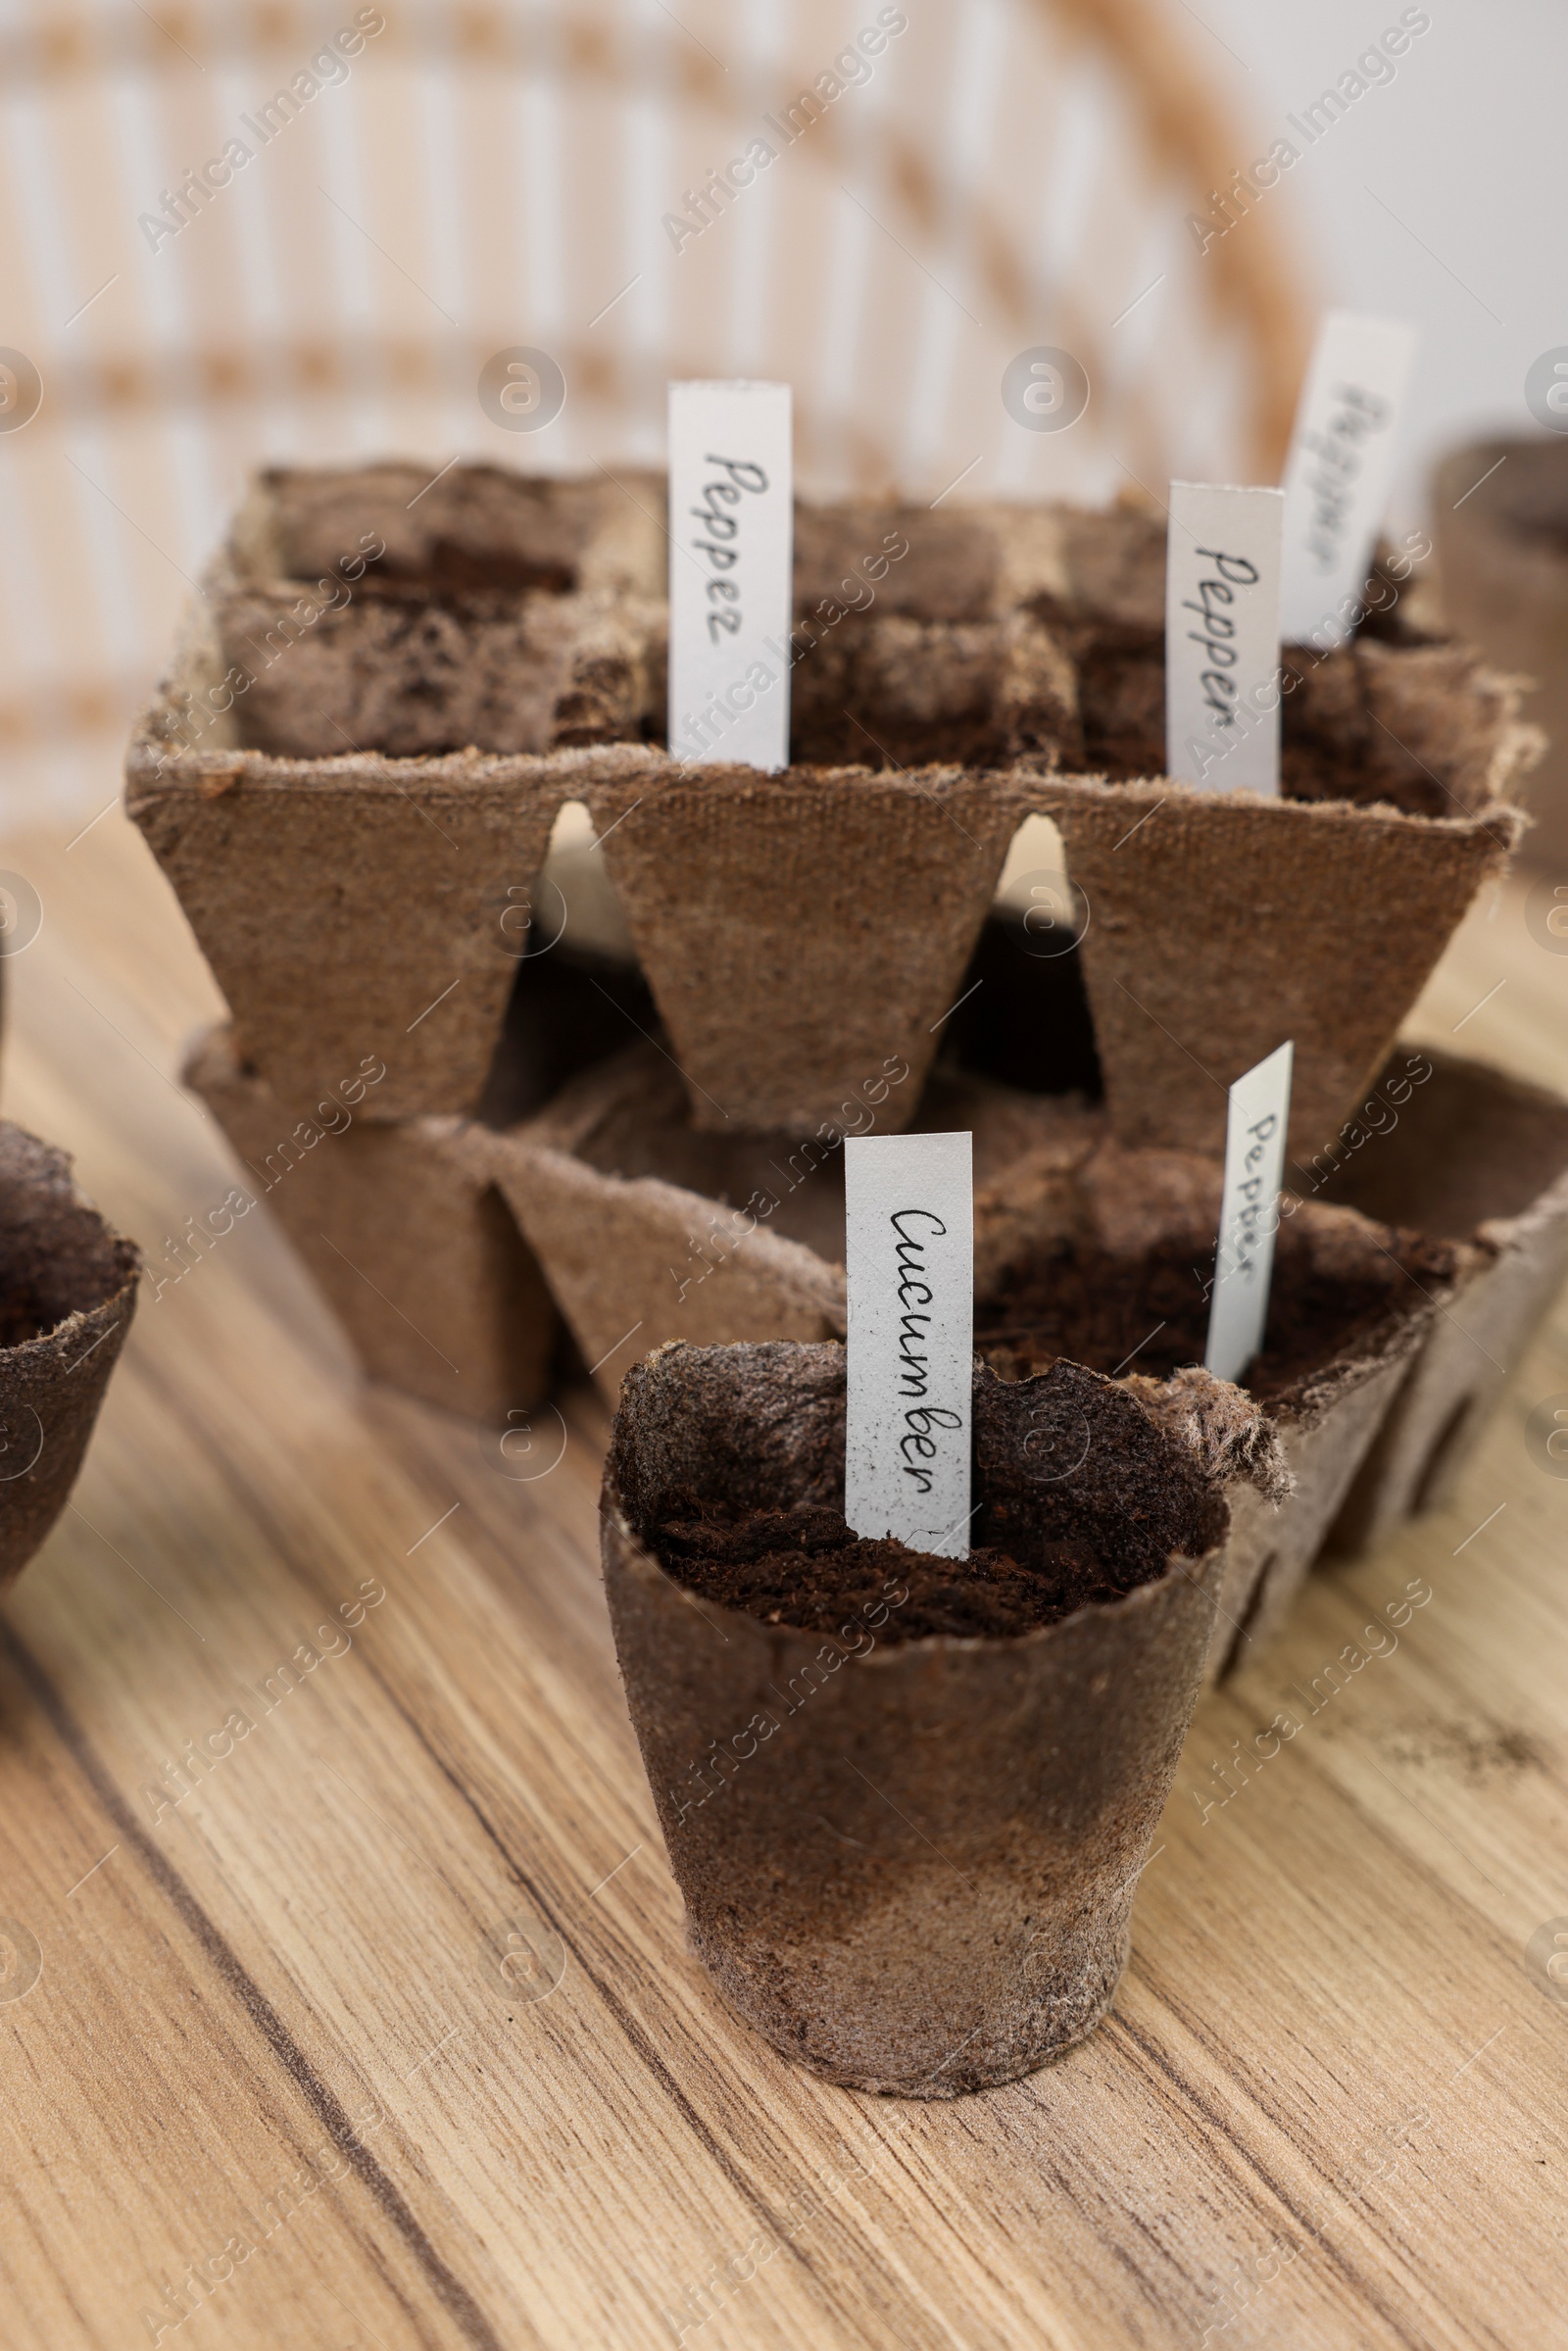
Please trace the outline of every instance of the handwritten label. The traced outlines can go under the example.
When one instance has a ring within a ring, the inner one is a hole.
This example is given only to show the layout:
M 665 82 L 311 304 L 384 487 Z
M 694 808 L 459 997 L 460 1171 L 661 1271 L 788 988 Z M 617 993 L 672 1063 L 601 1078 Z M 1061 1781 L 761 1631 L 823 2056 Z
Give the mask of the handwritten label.
M 973 1346 L 972 1150 L 968 1132 L 850 1138 L 844 1143 L 847 1208 L 848 1391 L 845 1515 L 856 1534 L 874 1539 L 892 1536 L 922 1552 L 964 1559 L 969 1550 L 971 1389 Z
M 1278 1200 L 1289 1120 L 1294 1048 L 1288 1041 L 1230 1087 L 1221 1217 L 1204 1365 L 1219 1378 L 1238 1380 L 1261 1345 L 1267 1317 L 1275 1239 L 1279 1223 Z
M 1172 483 L 1167 554 L 1166 633 L 1167 773 L 1213 791 L 1248 790 L 1276 797 L 1279 790 L 1279 592 L 1283 494 L 1276 489 Z
M 684 381 L 668 386 L 669 512 L 669 586 L 668 740 L 672 755 L 690 762 L 741 762 L 773 772 L 789 764 L 789 662 L 777 654 L 791 632 L 793 560 L 792 400 L 788 384 L 747 381 Z
M 1334 311 L 1323 319 L 1301 394 L 1284 478 L 1286 504 L 1281 619 L 1283 638 L 1290 644 L 1315 643 L 1327 650 L 1349 636 L 1352 613 L 1365 587 L 1389 492 L 1399 417 L 1414 355 L 1416 330 L 1402 322 Z

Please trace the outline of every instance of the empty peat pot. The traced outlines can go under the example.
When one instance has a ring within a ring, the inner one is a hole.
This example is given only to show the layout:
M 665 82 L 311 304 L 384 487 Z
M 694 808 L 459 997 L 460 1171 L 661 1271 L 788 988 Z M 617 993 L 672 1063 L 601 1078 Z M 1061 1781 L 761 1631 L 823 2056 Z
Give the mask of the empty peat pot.
M 1108 2006 L 1125 1963 L 1135 1888 L 1184 1739 L 1208 1642 L 1228 1510 L 1222 1488 L 1241 1463 L 1277 1480 L 1273 1442 L 1249 1399 L 1200 1371 L 1140 1396 L 1067 1362 L 1012 1387 L 975 1366 L 975 1551 L 963 1562 L 855 1540 L 844 1525 L 845 1350 L 837 1343 L 664 1347 L 627 1374 L 601 1501 L 607 1592 L 628 1702 L 697 1954 L 745 2019 L 785 2054 L 830 2081 L 867 2090 L 944 2099 L 1019 2078 L 1087 2035 Z
M 141 1257 L 134 1244 L 115 1234 L 76 1188 L 69 1157 L 9 1121 L 0 1121 L 0 1592 L 20 1574 L 60 1516 L 78 1472 L 102 1398 L 133 1312 Z
M 1535 822 L 1520 848 L 1523 860 L 1556 874 L 1568 869 L 1568 447 L 1555 435 L 1491 439 L 1453 449 L 1434 468 L 1432 505 L 1446 619 L 1507 672 L 1524 672 L 1524 717 L 1544 730 L 1548 749 L 1525 795 Z

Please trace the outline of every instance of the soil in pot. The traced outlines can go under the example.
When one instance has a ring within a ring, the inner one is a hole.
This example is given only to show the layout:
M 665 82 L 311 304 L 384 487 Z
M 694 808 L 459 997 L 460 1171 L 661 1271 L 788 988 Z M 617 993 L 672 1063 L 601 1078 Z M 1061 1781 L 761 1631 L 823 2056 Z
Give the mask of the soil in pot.
M 1113 1600 L 1140 1579 L 1127 1561 L 1107 1565 L 1083 1539 L 1051 1537 L 1034 1528 L 1014 1528 L 1005 1543 L 981 1543 L 959 1563 L 915 1551 L 897 1540 L 858 1538 L 837 1511 L 821 1506 L 733 1512 L 693 1497 L 657 1525 L 650 1540 L 669 1573 L 690 1591 L 771 1623 L 830 1634 L 869 1606 L 894 1584 L 909 1594 L 889 1622 L 886 1638 L 891 1643 L 942 1635 L 962 1638 L 1005 1639 L 1055 1622 L 1089 1602 Z
M 1026 1378 L 1061 1355 L 1111 1375 L 1130 1369 L 1156 1378 L 1202 1360 L 1207 1334 L 1213 1243 L 1197 1234 L 1165 1236 L 1132 1256 L 1079 1236 L 1055 1238 L 1012 1261 L 975 1301 L 976 1347 L 1004 1377 Z M 1414 1301 L 1420 1289 L 1442 1287 L 1452 1279 L 1452 1252 L 1443 1244 L 1386 1226 L 1375 1235 L 1389 1261 L 1389 1274 L 1330 1268 L 1287 1220 L 1278 1234 L 1268 1318 L 1262 1347 L 1240 1381 L 1265 1406 L 1285 1398 L 1330 1362 L 1365 1347 L 1399 1306 Z

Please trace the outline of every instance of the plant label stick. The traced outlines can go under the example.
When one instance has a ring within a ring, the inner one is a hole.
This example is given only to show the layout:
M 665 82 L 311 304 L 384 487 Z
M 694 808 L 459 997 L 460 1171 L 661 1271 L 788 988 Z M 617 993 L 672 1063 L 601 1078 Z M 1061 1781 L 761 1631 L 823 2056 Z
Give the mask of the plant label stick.
M 1167 552 L 1166 615 L 1166 699 L 1167 771 L 1171 776 L 1220 793 L 1243 789 L 1277 797 L 1279 789 L 1279 568 L 1283 494 L 1276 489 L 1172 483 Z
M 1221 1216 L 1204 1366 L 1219 1378 L 1237 1381 L 1261 1345 L 1267 1317 L 1280 1187 L 1289 1119 L 1294 1049 L 1288 1041 L 1230 1087 Z
M 861 1538 L 894 1537 L 921 1552 L 966 1559 L 969 1549 L 973 1298 L 972 1155 L 970 1133 L 849 1137 L 844 1145 L 847 1204 L 848 1379 L 845 1515 L 850 1528 Z
M 741 762 L 773 772 L 789 764 L 789 664 L 766 648 L 788 644 L 792 619 L 793 561 L 792 395 L 787 383 L 696 380 L 668 384 L 669 577 L 668 739 L 671 755 L 689 762 Z
M 1344 642 L 1365 586 L 1389 491 L 1398 421 L 1414 355 L 1416 330 L 1403 322 L 1332 311 L 1323 319 L 1301 393 L 1284 477 L 1285 506 L 1282 634 L 1286 644 L 1317 643 L 1324 651 Z

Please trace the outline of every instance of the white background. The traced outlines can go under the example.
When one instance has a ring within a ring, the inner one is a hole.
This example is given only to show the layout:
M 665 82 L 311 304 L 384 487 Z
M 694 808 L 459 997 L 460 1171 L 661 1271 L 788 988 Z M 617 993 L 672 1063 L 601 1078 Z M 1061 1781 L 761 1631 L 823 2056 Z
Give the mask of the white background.
M 1521 390 L 1527 367 L 1544 349 L 1568 342 L 1568 270 L 1565 238 L 1563 106 L 1568 90 L 1568 9 L 1534 0 L 1431 0 L 1432 28 L 1412 43 L 1393 83 L 1369 91 L 1297 165 L 1270 200 L 1286 206 L 1326 303 L 1408 317 L 1420 330 L 1403 456 L 1396 479 L 1390 519 L 1403 526 L 1424 518 L 1431 463 L 1456 441 L 1493 430 L 1535 431 Z M 1400 12 L 1357 0 L 1314 0 L 1310 8 L 1264 0 L 1163 0 L 1170 14 L 1212 58 L 1216 83 L 1240 121 L 1285 136 L 1285 116 L 1316 98 Z

